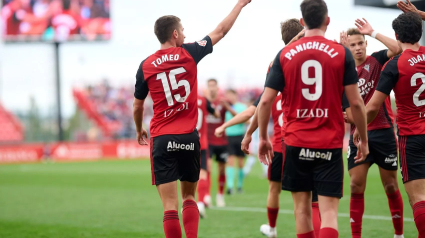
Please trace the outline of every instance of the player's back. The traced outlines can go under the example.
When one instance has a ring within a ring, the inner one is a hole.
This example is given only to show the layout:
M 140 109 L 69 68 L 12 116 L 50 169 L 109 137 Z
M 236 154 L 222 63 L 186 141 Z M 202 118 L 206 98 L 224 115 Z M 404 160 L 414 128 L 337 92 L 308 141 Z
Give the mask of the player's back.
M 342 148 L 344 132 L 344 124 L 341 104 L 344 87 L 345 69 L 347 66 L 347 61 L 353 61 L 350 51 L 341 45 L 320 36 L 306 37 L 284 48 L 281 53 L 280 60 L 284 76 L 284 87 L 283 96 L 285 103 L 287 123 L 285 135 L 285 143 L 292 146 L 325 149 Z M 356 75 L 353 80 L 358 80 Z M 349 66 L 353 67 L 353 62 Z
M 398 71 L 398 82 L 396 82 L 394 89 L 397 107 L 397 122 L 399 131 L 399 135 L 403 136 L 414 135 L 421 135 L 425 134 L 425 56 L 425 47 L 422 45 L 418 51 L 409 50 L 405 50 L 401 55 L 397 56 L 388 63 L 386 67 L 395 67 Z
M 183 44 L 182 47 L 174 47 L 159 50 L 142 62 L 137 73 L 138 82 L 135 87 L 143 88 L 142 84 L 146 84 L 152 98 L 154 115 L 151 121 L 150 130 L 152 137 L 168 134 L 185 134 L 193 132 L 195 130 L 198 118 L 197 91 L 197 63 L 208 54 L 212 52 L 212 46 L 211 39 L 207 36 L 201 41 L 190 44 Z
M 208 115 L 207 106 L 207 101 L 206 97 L 198 96 L 197 100 L 198 110 L 198 118 L 197 125 L 196 127 L 199 133 L 201 146 L 201 149 L 207 149 L 208 147 L 207 133 L 208 129 L 206 122 L 206 119 Z

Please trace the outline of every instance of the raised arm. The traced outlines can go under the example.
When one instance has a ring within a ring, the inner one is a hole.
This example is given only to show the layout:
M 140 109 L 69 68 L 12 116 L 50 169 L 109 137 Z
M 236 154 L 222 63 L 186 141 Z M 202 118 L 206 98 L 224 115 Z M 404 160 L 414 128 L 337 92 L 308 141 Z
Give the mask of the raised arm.
M 361 34 L 367 35 L 377 39 L 379 41 L 383 43 L 388 49 L 387 54 L 388 58 L 391 58 L 401 53 L 402 51 L 398 44 L 396 40 L 393 39 L 375 31 L 365 18 L 361 19 L 358 19 L 354 22 Z
M 422 20 L 425 20 L 425 12 L 419 10 L 409 1 L 411 0 L 405 0 L 408 2 L 400 1 L 397 3 L 397 7 L 404 12 L 415 12 L 419 14 L 421 16 Z
M 229 32 L 236 20 L 242 10 L 247 4 L 251 2 L 251 0 L 238 0 L 238 2 L 229 15 L 218 25 L 214 31 L 209 34 L 209 36 L 211 39 L 212 45 L 214 45 L 217 43 Z

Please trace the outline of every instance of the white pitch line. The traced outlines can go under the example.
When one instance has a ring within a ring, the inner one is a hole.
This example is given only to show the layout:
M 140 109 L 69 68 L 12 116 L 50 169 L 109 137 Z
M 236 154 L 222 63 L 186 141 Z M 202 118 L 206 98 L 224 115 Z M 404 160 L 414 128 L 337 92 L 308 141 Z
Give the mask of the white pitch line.
M 257 212 L 266 213 L 267 211 L 266 209 L 262 208 L 257 208 L 251 207 L 253 208 L 245 207 L 227 207 L 221 208 L 215 207 L 211 207 L 212 210 L 234 211 L 239 212 Z M 386 220 L 390 221 L 393 219 L 390 217 L 384 216 L 364 215 L 363 214 L 363 219 L 380 220 Z M 292 214 L 293 216 L 294 211 L 292 210 L 287 210 L 281 209 L 280 208 L 279 213 L 284 214 Z M 349 218 L 350 216 L 349 214 L 343 213 L 338 213 L 339 218 L 340 217 Z M 411 218 L 404 218 L 405 223 L 406 222 L 413 222 L 415 221 Z

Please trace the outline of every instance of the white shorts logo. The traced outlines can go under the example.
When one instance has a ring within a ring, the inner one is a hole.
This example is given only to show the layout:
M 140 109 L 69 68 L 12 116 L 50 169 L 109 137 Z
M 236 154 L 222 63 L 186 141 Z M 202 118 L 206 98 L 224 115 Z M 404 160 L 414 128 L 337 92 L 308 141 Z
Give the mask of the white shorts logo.
M 186 144 L 179 144 L 173 141 L 174 142 L 169 141 L 167 147 L 167 151 L 174 151 L 187 150 L 194 151 L 194 143 Z
M 322 159 L 330 161 L 332 157 L 332 152 L 328 152 L 324 153 L 315 151 L 310 151 L 312 150 L 302 148 L 299 155 L 299 159 L 301 160 L 314 161 L 314 159 Z

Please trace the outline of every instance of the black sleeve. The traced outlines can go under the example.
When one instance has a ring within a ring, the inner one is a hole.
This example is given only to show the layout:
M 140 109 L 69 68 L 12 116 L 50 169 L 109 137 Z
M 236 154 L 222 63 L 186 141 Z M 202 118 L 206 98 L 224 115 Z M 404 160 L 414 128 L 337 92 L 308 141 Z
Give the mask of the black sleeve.
M 395 86 L 399 78 L 398 63 L 399 56 L 396 56 L 396 57 L 388 62 L 384 68 L 380 76 L 376 90 L 388 95 L 390 95 L 390 94 L 392 90 Z
M 350 105 L 345 93 L 344 91 L 343 93 L 342 99 L 342 103 L 343 111 L 345 111 L 348 107 L 349 109 Z
M 188 51 L 197 64 L 207 55 L 213 52 L 213 46 L 211 40 L 211 39 L 208 35 L 201 40 L 193 43 L 187 44 L 183 44 L 182 47 L 187 51 Z
M 382 50 L 374 53 L 370 56 L 374 57 L 381 65 L 383 65 L 389 60 L 388 55 L 388 49 L 384 50 Z
M 215 109 L 211 106 L 211 104 L 209 100 L 206 100 L 206 105 L 208 113 L 213 114 L 215 113 Z
M 142 68 L 143 64 L 146 61 L 143 61 L 140 65 L 136 75 L 136 80 L 134 97 L 137 99 L 142 100 L 146 99 L 147 96 L 149 92 L 148 86 L 146 81 L 145 80 L 143 70 Z
M 345 47 L 344 46 L 345 52 L 345 65 L 343 82 L 343 86 L 351 85 L 353 84 L 357 84 L 358 82 L 358 77 L 357 73 L 354 59 L 350 51 Z
M 285 81 L 281 64 L 280 59 L 281 54 L 282 50 L 277 54 L 277 55 L 269 72 L 266 80 L 265 87 L 268 87 L 281 92 L 283 91 L 285 85 Z
M 258 107 L 258 105 L 261 99 L 261 97 L 263 93 L 261 93 L 259 97 L 257 99 L 253 104 L 253 106 Z

